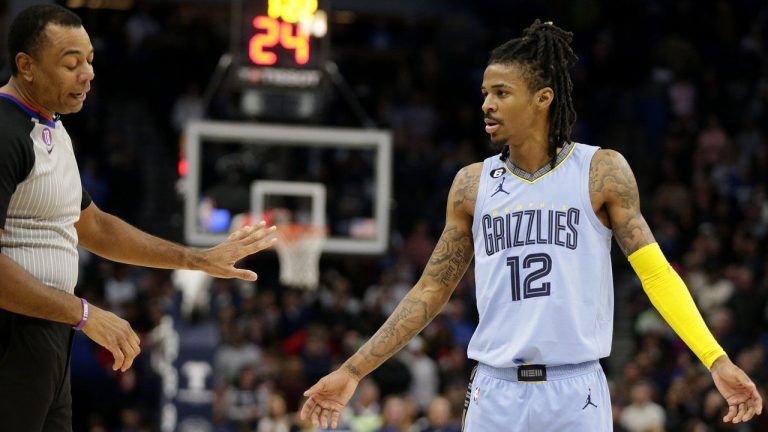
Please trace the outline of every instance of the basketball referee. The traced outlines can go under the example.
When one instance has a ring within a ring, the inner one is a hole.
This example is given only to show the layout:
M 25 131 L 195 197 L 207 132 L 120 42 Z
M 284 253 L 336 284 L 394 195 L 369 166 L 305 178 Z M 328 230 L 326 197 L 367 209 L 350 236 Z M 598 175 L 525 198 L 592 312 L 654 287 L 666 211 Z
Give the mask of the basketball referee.
M 58 115 L 80 112 L 94 76 L 92 45 L 79 17 L 66 9 L 55 5 L 40 5 L 25 9 L 13 21 L 7 38 L 12 77 L 0 90 L 0 276 L 0 431 L 29 432 L 59 432 L 72 430 L 69 360 L 74 331 L 81 330 L 91 339 L 111 352 L 114 358 L 113 370 L 126 371 L 140 351 L 139 339 L 126 321 L 73 295 L 78 273 L 78 244 L 95 254 L 118 262 L 160 268 L 199 269 L 217 277 L 256 280 L 256 273 L 233 267 L 236 261 L 270 246 L 275 240 L 269 237 L 273 229 L 261 225 L 244 228 L 232 234 L 225 242 L 206 250 L 186 248 L 149 235 L 100 210 L 82 187 L 71 141 Z
M 468 356 L 478 362 L 467 393 L 463 429 L 467 432 L 510 431 L 612 431 L 611 404 L 607 381 L 598 361 L 610 354 L 613 322 L 613 282 L 610 254 L 612 236 L 629 260 L 654 306 L 709 370 L 716 386 L 730 408 L 722 420 L 739 424 L 762 411 L 762 399 L 750 378 L 732 363 L 707 328 L 681 278 L 668 264 L 640 210 L 637 183 L 630 167 L 619 153 L 571 141 L 571 132 L 576 116 L 571 93 L 573 86 L 567 69 L 577 60 L 571 48 L 572 34 L 538 19 L 521 36 L 493 49 L 481 86 L 486 132 L 500 153 L 459 170 L 447 198 L 446 225 L 423 275 L 376 334 L 337 370 L 322 379 L 304 394 L 309 397 L 300 414 L 318 424 L 337 426 L 342 408 L 350 399 L 360 379 L 401 349 L 439 313 L 474 257 L 479 324 L 468 346 Z

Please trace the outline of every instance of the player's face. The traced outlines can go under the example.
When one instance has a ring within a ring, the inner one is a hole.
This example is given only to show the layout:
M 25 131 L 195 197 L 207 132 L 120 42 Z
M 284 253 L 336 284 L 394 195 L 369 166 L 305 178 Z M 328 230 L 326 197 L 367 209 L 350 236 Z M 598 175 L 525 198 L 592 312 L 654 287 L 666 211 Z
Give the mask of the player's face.
M 540 96 L 541 91 L 531 92 L 518 65 L 498 64 L 491 64 L 485 70 L 481 89 L 484 99 L 482 106 L 486 125 L 485 130 L 490 136 L 491 142 L 496 145 L 516 144 L 526 141 L 536 130 L 536 125 L 542 113 L 546 114 L 546 109 L 542 111 Z
M 46 28 L 46 37 L 33 60 L 29 72 L 31 76 L 30 89 L 32 98 L 46 114 L 58 113 L 62 114 L 73 113 L 80 111 L 86 98 L 86 94 L 90 89 L 90 83 L 95 76 L 92 64 L 94 53 L 88 34 L 83 27 L 68 27 L 50 24 Z

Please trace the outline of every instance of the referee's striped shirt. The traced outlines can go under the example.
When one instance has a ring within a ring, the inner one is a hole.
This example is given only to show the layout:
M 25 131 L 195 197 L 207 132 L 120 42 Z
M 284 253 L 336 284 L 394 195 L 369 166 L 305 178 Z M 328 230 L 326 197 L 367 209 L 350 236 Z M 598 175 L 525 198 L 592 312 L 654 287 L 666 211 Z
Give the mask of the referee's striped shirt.
M 0 226 L 4 231 L 0 241 L 0 252 L 19 264 L 38 280 L 51 287 L 73 293 L 78 277 L 77 233 L 74 224 L 78 221 L 81 210 L 90 205 L 91 199 L 82 187 L 71 140 L 60 120 L 47 118 L 11 95 L 0 93 Z

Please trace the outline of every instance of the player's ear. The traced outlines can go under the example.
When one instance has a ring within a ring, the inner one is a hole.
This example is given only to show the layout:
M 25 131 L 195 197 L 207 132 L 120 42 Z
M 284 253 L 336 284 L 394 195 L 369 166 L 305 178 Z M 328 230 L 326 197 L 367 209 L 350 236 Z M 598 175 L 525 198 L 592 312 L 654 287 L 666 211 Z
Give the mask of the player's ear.
M 537 107 L 542 110 L 547 110 L 553 101 L 554 99 L 554 90 L 550 87 L 544 87 L 536 92 L 534 96 L 534 102 Z

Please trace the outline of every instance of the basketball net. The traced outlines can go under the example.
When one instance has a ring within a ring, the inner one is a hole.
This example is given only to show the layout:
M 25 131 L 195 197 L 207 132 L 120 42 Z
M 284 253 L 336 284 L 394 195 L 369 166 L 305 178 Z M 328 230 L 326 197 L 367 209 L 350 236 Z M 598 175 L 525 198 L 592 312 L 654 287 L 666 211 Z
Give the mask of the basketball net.
M 277 226 L 276 236 L 278 240 L 275 246 L 278 256 L 280 268 L 280 282 L 288 286 L 310 290 L 317 289 L 319 281 L 319 262 L 323 245 L 327 235 L 327 228 L 323 226 L 316 226 L 301 224 L 286 224 Z

